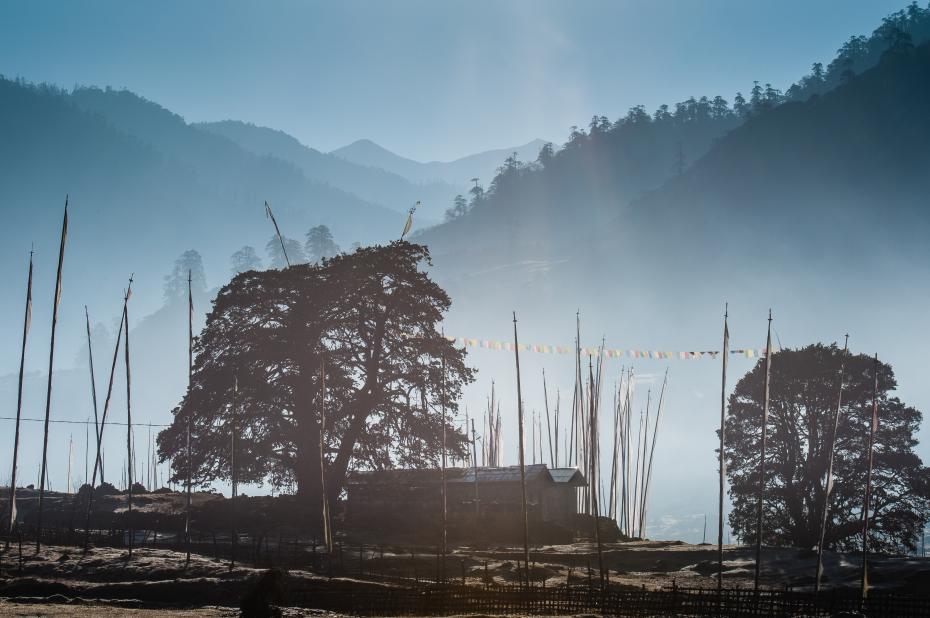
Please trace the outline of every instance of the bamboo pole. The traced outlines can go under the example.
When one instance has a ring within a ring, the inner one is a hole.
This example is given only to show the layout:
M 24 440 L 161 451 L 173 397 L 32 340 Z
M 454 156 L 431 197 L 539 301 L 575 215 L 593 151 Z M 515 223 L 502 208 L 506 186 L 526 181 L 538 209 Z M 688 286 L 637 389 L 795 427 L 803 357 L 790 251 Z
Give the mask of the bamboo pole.
M 11 472 L 9 508 L 9 533 L 14 534 L 17 515 L 16 508 L 16 483 L 20 433 L 23 391 L 25 355 L 29 330 L 31 325 L 32 303 L 33 259 L 34 253 L 31 249 L 29 260 L 26 297 L 20 364 L 18 378 L 17 407 L 12 468 Z
M 62 285 L 62 269 L 67 236 L 68 216 L 68 197 L 66 196 L 60 243 L 52 318 L 48 373 L 42 459 L 40 475 L 40 490 L 38 506 L 36 553 L 41 550 L 42 523 L 47 472 L 47 459 L 48 439 L 52 392 L 54 365 L 55 340 Z
M 124 341 L 127 408 L 127 481 L 128 490 L 127 499 L 127 522 L 129 534 L 128 543 L 128 557 L 131 558 L 133 553 L 133 539 L 134 533 L 132 521 L 133 477 L 133 466 L 134 456 L 131 409 L 131 381 L 128 303 L 129 291 L 127 290 L 124 306 L 124 322 L 125 336 Z
M 754 584 L 754 591 L 759 589 L 761 569 L 762 537 L 765 484 L 765 463 L 767 436 L 767 429 L 770 393 L 771 352 L 771 310 L 769 310 L 768 329 L 766 348 L 764 384 L 763 414 L 761 428 L 761 445 L 760 464 L 759 495 L 757 515 L 756 558 Z
M 557 388 L 556 404 L 554 414 L 554 430 L 555 436 L 554 445 L 555 449 L 554 458 L 554 466 L 558 468 L 560 464 L 559 453 L 559 423 L 560 401 L 560 390 Z
M 325 474 L 325 440 L 326 418 L 325 402 L 326 398 L 325 373 L 325 349 L 321 341 L 320 362 L 320 377 L 321 393 L 320 416 L 320 429 L 319 448 L 320 454 L 322 513 L 324 540 L 330 568 L 332 559 L 333 545 L 332 528 L 329 507 L 329 501 L 326 489 Z
M 842 358 L 838 375 L 837 403 L 834 418 L 829 451 L 827 472 L 825 481 L 821 523 L 818 545 L 817 562 L 814 591 L 815 595 L 820 592 L 823 567 L 823 552 L 825 540 L 825 535 L 830 505 L 830 494 L 832 493 L 834 457 L 838 427 L 842 406 L 842 399 L 844 383 L 845 364 L 848 352 L 848 334 L 846 334 Z
M 266 200 L 264 203 L 267 217 L 271 219 L 283 253 L 287 266 L 290 267 L 291 265 L 289 258 L 287 254 L 284 241 L 275 218 L 268 202 Z
M 861 584 L 861 599 L 860 603 L 868 597 L 868 552 L 869 530 L 869 513 L 871 506 L 871 490 L 874 459 L 874 451 L 875 435 L 878 428 L 878 384 L 879 362 L 876 353 L 873 362 L 873 386 L 872 409 L 870 428 L 868 453 L 867 457 L 868 465 L 863 510 Z
M 472 446 L 473 456 L 472 454 L 474 473 L 475 507 L 475 529 L 478 530 L 480 515 L 480 503 L 479 486 L 478 469 L 477 448 L 476 444 L 477 440 L 474 419 L 471 419 Z
M 598 499 L 597 493 L 598 483 L 598 478 L 596 465 L 597 459 L 597 454 L 594 441 L 597 433 L 596 429 L 597 417 L 597 399 L 590 357 L 589 358 L 589 380 L 592 395 L 589 399 L 590 412 L 589 417 L 592 424 L 591 430 L 592 444 L 590 451 L 590 465 L 592 484 L 591 507 L 593 514 L 594 532 L 598 558 L 600 587 L 604 589 L 606 572 L 603 557 L 603 548 L 600 533 Z
M 96 388 L 95 374 L 93 360 L 92 339 L 88 308 L 85 304 L 86 333 L 87 337 L 88 349 L 89 371 L 90 375 L 92 400 L 94 415 L 95 437 L 99 437 L 99 429 L 98 406 Z M 99 449 L 98 456 L 99 458 Z
M 641 409 L 639 426 L 637 432 L 637 445 L 635 461 L 636 466 L 633 478 L 633 482 L 631 500 L 631 515 L 630 528 L 634 537 L 636 533 L 636 524 L 638 516 L 639 496 L 640 460 L 642 445 L 644 411 Z M 647 401 L 646 410 L 648 410 L 651 402 L 651 388 L 647 393 Z
M 647 454 L 650 448 L 649 435 L 650 406 L 648 404 L 646 410 L 645 422 L 643 428 L 642 457 L 642 464 L 640 468 L 639 491 L 638 499 L 638 516 L 634 523 L 639 529 L 638 537 L 643 539 L 642 532 L 643 508 L 645 501 L 646 465 Z
M 193 312 L 192 281 L 192 270 L 189 268 L 188 285 L 188 386 L 187 392 L 188 402 L 186 416 L 186 457 L 185 508 L 184 534 L 185 538 L 185 570 L 189 567 L 191 556 L 191 542 L 190 525 L 192 490 L 192 465 L 191 432 L 193 410 L 192 405 L 193 347 Z
M 528 521 L 525 469 L 524 435 L 523 418 L 523 405 L 520 375 L 519 347 L 516 315 L 514 311 L 513 315 L 514 335 L 514 347 L 517 383 L 518 434 L 519 438 L 519 458 L 522 498 L 522 518 L 524 542 L 525 581 L 528 588 L 529 585 L 529 554 Z
M 441 580 L 444 584 L 446 580 L 447 535 L 447 497 L 446 474 L 447 457 L 446 412 L 445 373 L 446 375 L 445 353 L 441 354 L 441 379 L 440 398 L 442 443 L 441 464 L 441 492 L 442 510 L 441 515 L 442 525 L 441 548 L 442 553 L 441 572 Z M 441 336 L 445 339 L 444 332 Z
M 728 306 L 726 303 L 725 308 L 722 356 L 721 401 L 719 440 L 719 483 L 718 506 L 718 562 L 717 585 L 718 596 L 722 591 L 723 575 L 723 548 L 725 476 L 726 472 L 725 453 L 726 378 L 729 352 Z
M 544 401 L 547 425 L 547 429 L 549 452 L 550 466 L 553 468 L 557 467 L 553 450 L 552 429 L 548 400 L 548 394 L 545 375 L 545 369 L 542 370 L 543 379 Z
M 231 571 L 235 568 L 236 554 L 238 539 L 236 512 L 237 484 L 237 442 L 236 438 L 238 429 L 236 424 L 238 412 L 238 375 L 234 376 L 234 383 L 230 424 L 230 467 L 231 489 L 230 515 L 231 533 L 231 553 L 229 569 Z
M 640 523 L 640 537 L 645 538 L 644 531 L 648 501 L 649 491 L 651 484 L 651 478 L 655 448 L 657 439 L 658 429 L 664 407 L 664 395 L 666 390 L 668 371 L 667 368 L 661 389 L 656 418 L 653 431 L 653 436 L 650 448 L 648 463 L 642 500 Z
M 126 314 L 125 310 L 131 291 L 133 278 L 131 274 L 123 305 L 124 310 L 120 315 L 120 321 L 112 359 L 107 391 L 97 437 L 97 455 L 95 459 L 94 468 L 90 484 L 91 488 L 87 509 L 85 524 L 85 536 L 83 552 L 85 555 L 89 549 L 90 533 L 90 524 L 98 467 L 100 471 L 101 485 L 104 481 L 103 473 L 105 462 L 102 443 L 102 439 L 111 399 L 116 367 Z

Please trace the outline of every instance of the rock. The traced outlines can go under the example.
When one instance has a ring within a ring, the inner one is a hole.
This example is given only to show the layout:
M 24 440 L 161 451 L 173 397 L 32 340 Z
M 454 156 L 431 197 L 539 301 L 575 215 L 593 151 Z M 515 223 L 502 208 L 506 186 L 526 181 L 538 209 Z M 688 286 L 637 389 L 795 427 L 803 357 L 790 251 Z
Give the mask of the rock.
M 715 561 L 704 560 L 694 565 L 691 565 L 683 570 L 690 570 L 706 576 L 711 575 L 715 575 L 719 569 L 718 563 Z
M 270 618 L 282 615 L 278 606 L 284 604 L 286 587 L 286 572 L 280 569 L 274 568 L 266 571 L 261 575 L 255 585 L 243 598 L 240 605 L 242 616 L 252 618 Z

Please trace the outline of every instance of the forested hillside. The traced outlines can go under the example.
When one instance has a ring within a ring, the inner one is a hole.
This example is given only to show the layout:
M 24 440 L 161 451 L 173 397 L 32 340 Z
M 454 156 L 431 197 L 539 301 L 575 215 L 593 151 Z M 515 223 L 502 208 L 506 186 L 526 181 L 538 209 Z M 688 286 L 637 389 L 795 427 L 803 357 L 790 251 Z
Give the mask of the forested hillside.
M 416 182 L 381 168 L 357 164 L 332 154 L 323 153 L 301 143 L 295 138 L 284 132 L 237 121 L 228 120 L 219 122 L 201 123 L 195 126 L 206 131 L 228 138 L 247 151 L 260 155 L 272 156 L 295 165 L 308 179 L 327 184 L 351 193 L 367 201 L 404 212 L 418 200 L 422 202 L 423 208 L 417 224 L 429 221 L 436 223 L 441 220 L 443 210 L 461 189 L 442 181 Z

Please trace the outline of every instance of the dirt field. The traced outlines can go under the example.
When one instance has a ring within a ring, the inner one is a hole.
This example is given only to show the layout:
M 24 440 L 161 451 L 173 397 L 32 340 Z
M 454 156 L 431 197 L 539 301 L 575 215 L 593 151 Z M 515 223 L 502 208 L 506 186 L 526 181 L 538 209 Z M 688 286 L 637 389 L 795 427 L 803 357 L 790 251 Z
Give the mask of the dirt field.
M 204 608 L 180 610 L 148 609 L 139 609 L 101 604 L 66 604 L 44 603 L 23 603 L 9 602 L 0 600 L 0 615 L 15 617 L 75 616 L 82 617 L 86 616 L 123 617 L 161 617 L 182 616 L 186 618 L 214 618 L 239 616 L 239 611 L 231 608 Z

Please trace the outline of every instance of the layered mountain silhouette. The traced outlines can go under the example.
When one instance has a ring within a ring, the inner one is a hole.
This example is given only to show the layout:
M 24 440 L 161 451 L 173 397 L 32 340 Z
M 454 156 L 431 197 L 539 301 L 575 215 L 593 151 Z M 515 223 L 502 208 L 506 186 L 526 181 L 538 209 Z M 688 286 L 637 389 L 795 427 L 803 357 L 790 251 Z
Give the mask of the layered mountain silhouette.
M 447 162 L 436 161 L 424 162 L 415 161 L 396 154 L 370 140 L 362 139 L 333 151 L 332 154 L 342 159 L 362 165 L 384 169 L 417 182 L 427 182 L 442 181 L 458 188 L 460 193 L 465 193 L 473 178 L 478 178 L 480 183 L 487 184 L 496 174 L 504 159 L 514 153 L 523 160 L 534 159 L 545 142 L 539 139 L 515 147 L 491 150 L 471 155 Z
M 930 118 L 925 111 L 930 100 L 930 47 L 905 44 L 886 51 L 878 65 L 858 75 L 850 75 L 834 89 L 799 102 L 781 99 L 737 112 L 722 109 L 665 121 L 635 110 L 615 124 L 580 132 L 547 162 L 530 164 L 515 163 L 496 178 L 491 193 L 475 203 L 466 215 L 417 236 L 431 247 L 440 275 L 467 296 L 471 288 L 500 279 L 501 289 L 524 290 L 521 279 L 533 281 L 535 289 L 582 288 L 591 281 L 584 275 L 617 265 L 614 280 L 626 286 L 632 275 L 616 262 L 617 255 L 648 257 L 636 260 L 638 277 L 670 274 L 689 288 L 695 273 L 743 272 L 750 264 L 761 263 L 769 271 L 795 267 L 810 259 L 861 260 L 881 256 L 923 254 L 921 239 L 930 221 L 926 203 L 930 181 Z M 854 255 L 844 255 L 851 245 L 859 248 Z
M 297 139 L 285 132 L 242 122 L 229 120 L 220 122 L 202 123 L 195 126 L 207 131 L 227 138 L 249 152 L 262 156 L 271 156 L 293 164 L 309 179 L 344 190 L 374 204 L 379 204 L 403 212 L 419 200 L 422 205 L 417 221 L 418 225 L 441 222 L 444 211 L 449 205 L 456 194 L 464 192 L 463 182 L 458 182 L 456 186 L 440 180 L 429 182 L 416 180 L 380 167 L 354 163 L 350 160 L 322 152 L 300 143 Z

